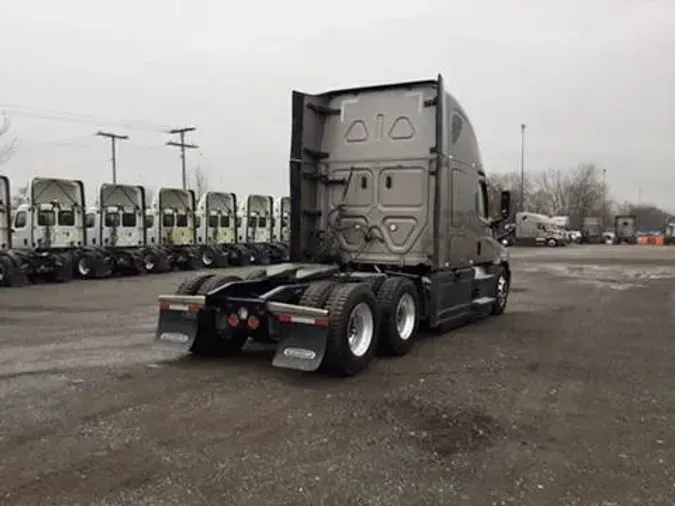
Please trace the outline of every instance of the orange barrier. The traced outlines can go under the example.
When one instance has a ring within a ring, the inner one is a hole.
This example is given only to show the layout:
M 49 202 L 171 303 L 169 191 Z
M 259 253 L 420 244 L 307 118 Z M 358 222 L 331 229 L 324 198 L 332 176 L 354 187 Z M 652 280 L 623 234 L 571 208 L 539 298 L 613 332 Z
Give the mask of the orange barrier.
M 664 235 L 658 235 L 656 236 L 641 236 L 637 238 L 637 245 L 657 245 L 661 246 L 664 245 Z

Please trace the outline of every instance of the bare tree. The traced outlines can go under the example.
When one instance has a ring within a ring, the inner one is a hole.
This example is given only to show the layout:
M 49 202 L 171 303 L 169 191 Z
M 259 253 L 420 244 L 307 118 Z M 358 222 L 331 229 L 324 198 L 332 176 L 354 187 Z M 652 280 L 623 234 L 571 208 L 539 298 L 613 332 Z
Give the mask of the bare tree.
M 0 143 L 0 166 L 12 157 L 11 156 L 15 153 L 17 145 L 16 139 L 12 139 L 5 142 Z M 2 115 L 2 121 L 0 124 L 0 138 L 3 138 L 9 131 L 11 127 L 11 118 L 7 114 L 3 112 Z
M 199 200 L 203 194 L 208 191 L 208 181 L 200 166 L 198 164 L 194 169 L 190 171 L 190 175 L 188 187 L 194 191 L 196 199 Z
M 593 164 L 582 164 L 573 169 L 552 169 L 531 173 L 525 178 L 525 207 L 527 211 L 548 215 L 569 215 L 572 227 L 579 228 L 585 217 L 593 216 L 600 217 L 608 224 L 611 206 L 611 202 L 605 198 L 608 193 L 601 180 L 601 171 Z M 509 173 L 492 175 L 491 180 L 496 191 L 507 189 L 512 191 L 515 208 L 518 208 L 520 193 L 520 176 L 516 171 Z
M 28 192 L 29 188 L 28 184 L 27 184 L 20 187 L 15 190 L 12 196 L 12 200 L 11 205 L 13 209 L 21 204 L 28 202 Z

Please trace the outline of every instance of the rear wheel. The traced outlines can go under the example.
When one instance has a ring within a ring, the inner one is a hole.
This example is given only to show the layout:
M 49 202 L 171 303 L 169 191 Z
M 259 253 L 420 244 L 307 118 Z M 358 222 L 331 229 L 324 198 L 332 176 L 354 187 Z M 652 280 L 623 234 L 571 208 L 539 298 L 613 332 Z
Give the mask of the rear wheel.
M 147 251 L 143 257 L 143 266 L 146 272 L 151 273 L 156 273 L 158 270 L 158 264 L 159 260 L 156 254 L 151 251 Z
M 209 247 L 205 247 L 202 251 L 201 258 L 202 267 L 209 268 L 213 267 L 215 260 L 215 253 L 213 249 Z
M 79 276 L 85 279 L 92 277 L 94 270 L 93 261 L 91 257 L 88 253 L 84 253 L 79 256 L 77 263 L 77 272 Z
M 557 240 L 552 238 L 547 240 L 547 245 L 550 247 L 556 247 L 558 244 Z
M 325 369 L 331 373 L 340 376 L 353 376 L 364 370 L 371 362 L 375 354 L 377 347 L 378 317 L 375 297 L 369 285 L 365 283 L 349 283 L 335 286 L 331 293 L 325 306 L 329 313 L 329 322 L 326 354 L 324 358 Z
M 323 281 L 314 282 L 310 284 L 303 294 L 298 304 L 301 306 L 320 308 L 324 308 L 332 291 L 338 282 L 330 280 L 321 280 Z
M 201 295 L 205 295 L 218 288 L 228 283 L 238 281 L 242 279 L 236 276 L 219 275 L 215 275 L 205 280 L 196 293 Z
M 10 258 L 6 256 L 0 256 L 0 286 L 11 286 L 11 277 L 13 266 L 12 262 Z
M 379 351 L 386 355 L 395 356 L 403 356 L 413 348 L 419 321 L 419 306 L 417 288 L 411 280 L 403 277 L 390 277 L 384 281 L 378 293 L 378 306 L 380 310 L 380 326 Z
M 175 294 L 178 295 L 196 295 L 204 283 L 211 278 L 216 275 L 212 273 L 204 273 L 185 279 L 177 288 Z

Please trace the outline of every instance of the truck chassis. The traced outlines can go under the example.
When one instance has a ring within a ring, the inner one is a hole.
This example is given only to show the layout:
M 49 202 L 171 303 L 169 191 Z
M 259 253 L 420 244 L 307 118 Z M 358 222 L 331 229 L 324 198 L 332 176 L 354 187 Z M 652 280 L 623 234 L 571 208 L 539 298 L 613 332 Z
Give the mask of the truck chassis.
M 303 371 L 323 370 L 339 376 L 352 376 L 366 368 L 377 352 L 393 356 L 405 356 L 412 348 L 420 322 L 433 329 L 483 316 L 504 313 L 509 292 L 510 274 L 508 262 L 435 273 L 425 276 L 393 271 L 372 272 L 346 271 L 331 265 L 284 264 L 278 272 L 254 271 L 245 279 L 212 273 L 201 273 L 184 281 L 173 295 L 159 296 L 160 315 L 156 335 L 157 340 L 200 355 L 228 356 L 238 353 L 249 340 L 277 343 L 272 366 Z

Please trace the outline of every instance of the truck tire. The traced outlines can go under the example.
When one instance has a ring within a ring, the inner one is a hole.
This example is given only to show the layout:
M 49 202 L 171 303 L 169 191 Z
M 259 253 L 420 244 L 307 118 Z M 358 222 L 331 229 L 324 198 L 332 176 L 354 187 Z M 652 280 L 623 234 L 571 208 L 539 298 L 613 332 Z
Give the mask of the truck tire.
M 237 276 L 225 275 L 214 275 L 213 277 L 207 278 L 197 291 L 196 294 L 205 295 L 218 288 L 228 283 L 236 281 L 241 281 L 241 278 Z
M 398 276 L 386 278 L 377 294 L 377 300 L 380 313 L 380 323 L 379 350 L 382 354 L 390 356 L 404 356 L 413 348 L 420 318 L 420 307 L 418 293 L 416 286 L 410 279 Z
M 508 301 L 508 297 L 510 289 L 510 275 L 507 269 L 504 266 L 500 267 L 496 277 L 496 281 L 495 300 L 492 305 L 491 314 L 494 315 L 500 315 L 504 313 Z
M 325 306 L 329 313 L 328 337 L 325 357 L 323 363 L 324 369 L 336 376 L 353 376 L 366 369 L 372 360 L 377 349 L 378 321 L 377 303 L 374 295 L 369 285 L 365 283 L 346 283 L 335 286 L 332 291 Z
M 184 279 L 179 285 L 176 290 L 175 295 L 196 295 L 199 290 L 204 283 L 216 274 L 210 273 L 203 273 L 192 277 Z
M 159 260 L 158 256 L 155 252 L 151 251 L 146 251 L 143 257 L 143 264 L 144 268 L 147 273 L 155 273 L 159 272 Z
M 94 265 L 94 261 L 92 255 L 87 252 L 83 252 L 77 257 L 76 268 L 77 275 L 83 279 L 88 279 L 94 277 L 95 273 Z
M 207 246 L 202 249 L 201 254 L 201 265 L 205 268 L 211 268 L 214 266 L 216 255 L 215 251 L 210 247 Z
M 324 308 L 332 291 L 338 282 L 331 280 L 324 280 L 311 283 L 302 295 L 298 304 L 301 306 L 320 308 Z
M 5 287 L 11 286 L 12 274 L 13 268 L 14 270 L 13 264 L 10 258 L 6 256 L 0 256 L 0 286 Z
M 558 243 L 556 239 L 555 239 L 552 238 L 547 240 L 547 246 L 552 247 L 557 247 L 558 245 Z

